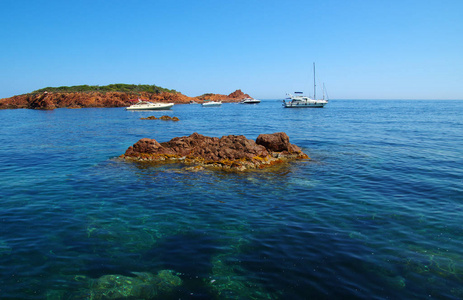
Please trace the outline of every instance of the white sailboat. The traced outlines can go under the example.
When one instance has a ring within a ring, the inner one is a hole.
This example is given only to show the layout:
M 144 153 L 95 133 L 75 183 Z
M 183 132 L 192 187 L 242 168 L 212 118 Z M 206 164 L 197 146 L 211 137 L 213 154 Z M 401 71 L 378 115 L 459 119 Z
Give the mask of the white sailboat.
M 304 96 L 302 92 L 296 92 L 293 94 L 288 94 L 289 97 L 283 100 L 283 107 L 288 108 L 322 108 L 328 103 L 328 99 L 325 99 L 325 93 L 323 88 L 323 99 L 316 99 L 316 93 L 315 70 L 315 63 L 313 63 L 314 77 L 314 97 L 312 100 L 309 96 Z

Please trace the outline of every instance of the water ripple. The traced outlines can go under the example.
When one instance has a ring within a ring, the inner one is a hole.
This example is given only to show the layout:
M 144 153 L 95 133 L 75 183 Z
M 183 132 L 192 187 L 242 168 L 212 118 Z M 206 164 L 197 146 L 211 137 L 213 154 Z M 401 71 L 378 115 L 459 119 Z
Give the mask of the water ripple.
M 283 110 L 277 101 L 266 101 L 254 106 L 227 104 L 216 110 L 207 110 L 195 105 L 179 105 L 169 112 L 127 112 L 122 109 L 60 109 L 49 112 L 29 110 L 0 110 L 3 132 L 0 136 L 0 199 L 0 287 L 3 297 L 12 299 L 75 298 L 90 293 L 91 280 L 106 275 L 117 274 L 134 277 L 134 272 L 155 274 L 162 269 L 172 269 L 183 279 L 183 285 L 168 296 L 172 299 L 205 298 L 262 299 L 322 299 L 345 298 L 367 299 L 440 298 L 458 299 L 463 297 L 463 246 L 461 218 L 463 183 L 462 159 L 463 101 L 332 101 L 325 110 Z M 116 158 L 140 138 L 149 137 L 161 142 L 196 132 L 211 136 L 234 134 L 256 138 L 260 133 L 284 132 L 312 158 L 269 171 L 239 174 L 206 171 L 197 173 L 181 171 L 181 166 L 172 164 L 159 166 L 123 162 Z M 158 117 L 163 114 L 179 117 L 179 122 L 147 122 L 139 119 L 153 114 Z

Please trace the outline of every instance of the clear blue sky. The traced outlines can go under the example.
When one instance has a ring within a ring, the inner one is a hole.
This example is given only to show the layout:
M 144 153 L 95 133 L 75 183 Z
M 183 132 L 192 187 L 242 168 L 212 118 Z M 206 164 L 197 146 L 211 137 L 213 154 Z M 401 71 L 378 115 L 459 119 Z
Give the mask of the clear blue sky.
M 0 98 L 26 93 L 48 86 L 79 85 L 104 85 L 113 83 L 152 84 L 179 91 L 189 96 L 211 93 L 229 94 L 238 88 L 259 99 L 283 99 L 286 93 L 298 90 L 313 93 L 312 62 L 316 63 L 318 85 L 325 83 L 331 99 L 463 99 L 463 0 L 332 0 L 304 1 L 240 0 L 130 1 L 106 0 L 78 1 L 0 0 Z

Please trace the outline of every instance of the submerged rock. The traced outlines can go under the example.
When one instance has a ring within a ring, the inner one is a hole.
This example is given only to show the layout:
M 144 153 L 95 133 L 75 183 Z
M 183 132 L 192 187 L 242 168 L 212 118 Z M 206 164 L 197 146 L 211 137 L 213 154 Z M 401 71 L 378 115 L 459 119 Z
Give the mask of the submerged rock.
M 212 167 L 227 170 L 243 171 L 249 169 L 260 169 L 296 159 L 306 159 L 309 157 L 297 146 L 289 143 L 289 137 L 283 132 L 269 134 L 263 134 L 259 135 L 256 141 L 249 139 L 242 135 L 230 135 L 219 138 L 213 137 L 209 137 L 194 133 L 186 137 L 177 137 L 167 142 L 160 143 L 153 139 L 145 138 L 140 140 L 132 146 L 127 149 L 125 153 L 121 158 L 134 161 L 163 162 L 180 162 L 185 164 L 203 167 Z
M 0 240 L 0 258 L 3 255 L 10 255 L 12 251 L 12 248 L 6 241 Z
M 137 277 L 132 277 L 120 275 L 105 275 L 96 279 L 91 279 L 85 276 L 76 276 L 76 280 L 81 281 L 87 281 L 90 288 L 82 293 L 91 297 L 87 299 L 148 299 L 164 297 L 173 291 L 176 287 L 182 285 L 182 281 L 172 270 L 161 270 L 155 275 L 145 272 L 140 273 L 136 272 L 132 273 Z

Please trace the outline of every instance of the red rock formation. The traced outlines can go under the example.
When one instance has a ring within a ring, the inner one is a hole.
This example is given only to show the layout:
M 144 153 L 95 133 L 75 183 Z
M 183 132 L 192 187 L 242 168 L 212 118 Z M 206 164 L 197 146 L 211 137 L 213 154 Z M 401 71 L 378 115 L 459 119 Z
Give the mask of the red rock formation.
M 242 99 L 250 96 L 238 90 L 229 95 L 211 94 L 207 94 L 211 97 L 200 96 L 196 97 L 189 97 L 179 93 L 175 93 L 163 92 L 159 94 L 142 92 L 137 94 L 133 93 L 113 92 L 83 92 L 79 93 L 75 92 L 71 93 L 58 92 L 50 93 L 45 92 L 41 93 L 20 95 L 9 98 L 0 99 L 0 109 L 9 109 L 22 108 L 37 109 L 72 108 L 97 107 L 124 107 L 132 104 L 130 100 L 139 98 L 154 102 L 159 102 L 181 104 L 186 104 L 193 100 L 194 101 L 208 99 L 226 102 L 238 102 Z
M 256 140 L 256 143 L 265 147 L 270 151 L 275 152 L 280 152 L 297 153 L 302 151 L 298 146 L 289 143 L 289 138 L 286 134 L 282 132 L 283 133 L 265 134 L 260 134 Z
M 206 94 L 196 97 L 197 99 L 202 101 L 205 100 L 217 101 L 228 102 L 238 102 L 245 98 L 250 98 L 249 94 L 245 94 L 239 89 L 228 95 L 214 94 L 210 93 Z
M 237 99 L 241 100 L 246 98 L 250 98 L 251 97 L 247 94 L 245 94 L 239 89 L 234 92 L 228 95 L 228 97 L 235 99 Z
M 228 170 L 242 171 L 248 169 L 260 169 L 291 160 L 309 158 L 297 146 L 289 143 L 289 137 L 283 132 L 271 134 L 261 134 L 255 141 L 248 139 L 244 136 L 229 135 L 221 138 L 212 137 L 208 137 L 195 133 L 187 137 L 178 137 L 166 142 L 160 143 L 153 139 L 145 138 L 140 140 L 132 146 L 128 148 L 122 158 L 127 160 L 155 162 L 181 162 L 190 165 L 195 165 L 203 167 L 213 167 Z

